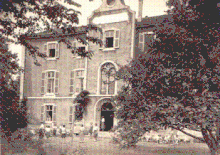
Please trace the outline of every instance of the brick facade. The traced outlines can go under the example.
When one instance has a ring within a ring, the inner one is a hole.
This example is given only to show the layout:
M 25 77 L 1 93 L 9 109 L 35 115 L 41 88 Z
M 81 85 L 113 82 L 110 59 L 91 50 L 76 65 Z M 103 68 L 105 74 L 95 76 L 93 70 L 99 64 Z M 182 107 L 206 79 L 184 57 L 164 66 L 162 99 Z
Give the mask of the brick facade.
M 103 29 L 104 34 L 109 35 L 107 31 L 114 30 L 114 43 L 112 48 L 105 48 L 92 43 L 85 47 L 86 49 L 94 51 L 92 59 L 85 58 L 84 71 L 83 70 L 84 80 L 82 84 L 84 89 L 90 92 L 91 103 L 89 103 L 87 115 L 84 115 L 82 121 L 87 128 L 91 122 L 100 125 L 101 117 L 102 116 L 108 120 L 112 120 L 106 116 L 102 110 L 102 105 L 109 101 L 108 99 L 117 94 L 123 84 L 123 81 L 115 81 L 115 89 L 113 94 L 102 94 L 100 89 L 101 87 L 101 68 L 105 63 L 109 63 L 113 65 L 117 71 L 121 65 L 126 65 L 133 58 L 134 54 L 138 47 L 139 34 L 141 31 L 137 29 L 137 23 L 135 23 L 135 12 L 131 11 L 129 7 L 125 5 L 123 0 L 116 0 L 114 4 L 108 6 L 107 1 L 103 0 L 103 4 L 96 10 L 94 12 L 92 16 L 87 19 L 90 24 L 98 18 L 103 17 L 109 18 L 109 15 L 120 14 L 127 15 L 126 19 L 121 21 L 108 22 L 96 25 Z M 33 60 L 26 51 L 25 62 L 24 91 L 24 96 L 28 98 L 28 111 L 31 115 L 29 121 L 34 124 L 42 122 L 48 123 L 51 127 L 55 125 L 59 126 L 64 123 L 69 129 L 73 125 L 69 123 L 70 115 L 70 107 L 73 106 L 73 101 L 77 94 L 70 92 L 71 75 L 71 71 L 78 69 L 77 62 L 78 61 L 64 43 L 59 43 L 59 57 L 52 60 L 39 59 L 40 66 L 36 66 Z M 36 39 L 36 38 L 31 41 L 34 46 L 38 47 L 40 51 L 45 52 L 44 45 L 49 42 L 53 42 L 58 40 L 42 39 Z M 58 76 L 58 85 L 50 86 L 48 83 L 49 76 L 52 76 L 52 80 L 56 83 L 56 76 Z M 49 95 L 41 92 L 42 88 L 42 83 L 44 83 L 44 92 L 53 91 L 58 88 L 57 93 L 53 93 Z M 46 121 L 47 114 L 51 114 L 50 109 L 52 112 L 52 121 Z M 117 125 L 117 120 L 113 117 L 113 126 Z M 100 36 L 98 32 L 93 32 L 90 35 Z M 41 79 L 43 76 L 47 76 L 47 82 Z M 50 75 L 49 71 L 56 71 L 54 75 Z M 41 105 L 52 105 L 52 111 L 50 106 L 44 106 L 44 110 Z M 76 87 L 81 85 L 74 84 L 72 88 Z M 119 44 L 115 42 L 118 37 L 119 39 Z M 107 90 L 110 92 L 110 83 Z M 76 76 L 77 72 L 74 72 L 74 77 Z M 71 42 L 75 42 L 70 37 Z M 51 90 L 47 89 L 51 86 Z M 113 107 L 115 103 L 111 103 Z M 42 75 L 43 71 L 46 74 Z M 45 112 L 42 114 L 42 109 Z M 47 52 L 49 47 L 47 46 Z

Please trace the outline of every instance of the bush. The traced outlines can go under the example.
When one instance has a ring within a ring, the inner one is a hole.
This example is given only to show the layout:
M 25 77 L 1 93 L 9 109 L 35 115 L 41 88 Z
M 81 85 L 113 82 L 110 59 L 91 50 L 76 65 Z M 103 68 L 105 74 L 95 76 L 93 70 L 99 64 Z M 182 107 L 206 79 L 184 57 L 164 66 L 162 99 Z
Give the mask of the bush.
M 124 122 L 114 129 L 114 134 L 112 138 L 112 141 L 115 143 L 119 143 L 122 148 L 132 147 L 136 146 L 137 142 L 139 141 L 141 136 L 143 135 L 144 131 L 140 130 L 141 129 L 137 126 L 136 125 L 133 120 L 125 122 Z

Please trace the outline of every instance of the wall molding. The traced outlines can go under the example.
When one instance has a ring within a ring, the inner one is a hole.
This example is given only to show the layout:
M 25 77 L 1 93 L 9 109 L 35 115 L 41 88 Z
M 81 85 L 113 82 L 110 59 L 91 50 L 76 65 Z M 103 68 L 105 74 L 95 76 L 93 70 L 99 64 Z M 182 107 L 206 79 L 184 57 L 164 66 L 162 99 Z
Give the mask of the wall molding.
M 27 97 L 27 99 L 72 99 L 76 98 L 76 96 L 68 97 L 54 97 L 47 96 L 43 97 Z M 116 95 L 103 95 L 91 94 L 88 96 L 93 97 L 113 97 Z

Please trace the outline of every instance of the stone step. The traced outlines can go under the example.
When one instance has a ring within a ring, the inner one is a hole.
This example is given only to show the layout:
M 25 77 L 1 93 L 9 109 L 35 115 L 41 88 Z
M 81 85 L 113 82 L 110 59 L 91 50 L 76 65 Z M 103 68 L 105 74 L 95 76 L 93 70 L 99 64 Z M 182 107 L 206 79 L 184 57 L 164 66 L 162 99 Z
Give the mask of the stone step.
M 113 134 L 114 133 L 108 132 L 103 131 L 105 132 L 101 131 L 100 131 L 98 134 L 99 137 L 107 138 L 111 138 Z

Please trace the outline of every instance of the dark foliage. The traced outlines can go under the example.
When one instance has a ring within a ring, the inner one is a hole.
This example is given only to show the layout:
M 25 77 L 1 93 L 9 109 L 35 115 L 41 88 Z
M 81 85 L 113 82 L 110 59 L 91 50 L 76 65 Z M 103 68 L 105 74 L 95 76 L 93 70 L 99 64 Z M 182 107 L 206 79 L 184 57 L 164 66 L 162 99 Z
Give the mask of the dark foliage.
M 80 92 L 76 97 L 74 101 L 74 103 L 75 103 L 77 104 L 75 114 L 76 114 L 76 118 L 82 118 L 83 114 L 87 114 L 87 107 L 90 102 L 89 94 L 90 94 L 88 91 L 84 90 Z
M 135 131 L 130 138 L 139 137 L 146 131 L 159 129 L 163 127 L 170 127 L 178 130 L 194 138 L 204 142 L 208 145 L 213 155 L 219 147 L 219 142 L 220 138 L 219 134 L 220 128 L 219 115 L 220 109 L 219 98 L 220 79 L 219 64 L 219 32 L 217 19 L 212 18 L 212 23 L 208 19 L 214 12 L 207 11 L 200 8 L 206 4 L 216 10 L 217 2 L 215 1 L 216 6 L 214 7 L 214 3 L 204 0 L 198 1 L 192 6 L 191 0 L 187 7 L 185 1 L 171 0 L 167 3 L 173 7 L 170 11 L 169 16 L 160 24 L 156 25 L 155 31 L 157 38 L 153 44 L 147 47 L 146 52 L 142 52 L 129 64 L 121 68 L 120 73 L 120 78 L 125 80 L 127 84 L 116 97 L 117 108 L 117 116 L 121 123 L 131 120 L 138 122 L 140 130 L 137 130 L 137 125 L 127 128 L 125 131 L 131 133 Z M 203 135 L 203 139 L 184 131 L 185 128 L 195 130 L 199 130 Z M 135 138 L 136 141 L 131 141 L 128 136 L 127 143 L 135 144 L 138 138 Z M 202 27 L 198 28 L 201 23 Z M 205 25 L 202 24 L 203 21 Z

